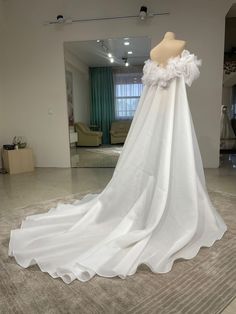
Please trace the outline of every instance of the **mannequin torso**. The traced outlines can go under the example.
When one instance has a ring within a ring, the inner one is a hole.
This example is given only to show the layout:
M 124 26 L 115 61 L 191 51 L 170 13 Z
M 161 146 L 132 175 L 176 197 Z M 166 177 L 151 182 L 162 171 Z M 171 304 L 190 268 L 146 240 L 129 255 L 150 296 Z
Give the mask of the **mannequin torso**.
M 151 60 L 155 62 L 159 65 L 164 67 L 167 63 L 168 59 L 172 57 L 176 57 L 181 54 L 184 49 L 186 45 L 186 42 L 182 40 L 176 40 L 175 38 L 175 34 L 171 32 L 167 32 L 161 42 L 151 50 L 150 55 Z

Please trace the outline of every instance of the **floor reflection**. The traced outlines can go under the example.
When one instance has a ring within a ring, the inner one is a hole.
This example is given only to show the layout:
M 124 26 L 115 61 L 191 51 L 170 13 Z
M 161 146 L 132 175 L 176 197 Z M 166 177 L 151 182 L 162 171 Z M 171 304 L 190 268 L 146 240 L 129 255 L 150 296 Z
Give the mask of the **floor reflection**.
M 116 165 L 119 157 L 121 153 L 123 146 L 122 144 L 118 145 L 104 145 L 97 147 L 72 147 L 71 150 L 71 167 L 86 168 L 115 168 Z

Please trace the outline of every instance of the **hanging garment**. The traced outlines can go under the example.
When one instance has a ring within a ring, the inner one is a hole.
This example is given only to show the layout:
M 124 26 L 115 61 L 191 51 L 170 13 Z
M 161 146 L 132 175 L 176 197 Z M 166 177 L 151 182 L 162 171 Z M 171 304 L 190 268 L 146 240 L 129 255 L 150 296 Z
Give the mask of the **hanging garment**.
M 60 204 L 55 208 L 50 209 L 47 213 L 29 216 L 22 222 L 21 228 L 11 231 L 9 250 L 9 255 L 14 256 L 18 264 L 25 268 L 36 263 L 43 272 L 47 272 L 54 278 L 61 277 L 66 284 L 76 280 L 87 281 L 97 274 L 106 277 L 118 276 L 122 278 L 134 274 L 140 264 L 147 264 L 154 273 L 165 273 L 170 271 L 175 260 L 180 258 L 189 259 L 194 257 L 202 246 L 211 247 L 214 242 L 222 237 L 227 228 L 223 220 L 210 201 L 206 187 L 202 161 L 187 99 L 185 84 L 191 85 L 193 80 L 199 76 L 200 61 L 185 49 L 180 56 L 170 59 L 164 68 L 150 60 L 145 61 L 143 79 L 144 88 L 119 160 L 111 179 L 102 192 L 98 194 L 89 194 L 73 204 Z

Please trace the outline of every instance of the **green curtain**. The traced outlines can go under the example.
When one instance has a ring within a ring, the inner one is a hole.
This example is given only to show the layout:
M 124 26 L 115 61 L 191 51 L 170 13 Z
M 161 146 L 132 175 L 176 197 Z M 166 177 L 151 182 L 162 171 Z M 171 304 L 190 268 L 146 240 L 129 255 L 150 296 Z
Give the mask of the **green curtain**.
M 89 70 L 90 74 L 91 94 L 91 106 L 90 123 L 93 125 L 98 125 L 103 133 L 103 137 L 102 142 L 104 144 L 110 144 L 110 133 L 111 123 L 115 117 L 114 94 L 114 88 L 112 68 L 110 67 L 91 67 Z

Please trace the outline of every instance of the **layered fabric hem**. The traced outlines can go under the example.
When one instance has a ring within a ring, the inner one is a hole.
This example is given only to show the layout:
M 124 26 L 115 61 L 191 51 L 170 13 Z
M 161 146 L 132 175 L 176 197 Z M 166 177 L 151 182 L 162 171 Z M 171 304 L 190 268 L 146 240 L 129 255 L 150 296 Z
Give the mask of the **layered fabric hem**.
M 145 261 L 140 261 L 134 270 L 125 274 L 121 273 L 117 273 L 112 270 L 101 271 L 95 267 L 94 269 L 87 268 L 84 264 L 76 263 L 76 267 L 60 267 L 53 271 L 49 271 L 37 258 L 35 258 L 28 260 L 22 260 L 19 254 L 13 251 L 10 252 L 9 255 L 14 257 L 17 262 L 21 267 L 25 268 L 37 264 L 41 271 L 49 274 L 53 278 L 60 278 L 67 284 L 69 284 L 76 279 L 82 282 L 85 282 L 91 279 L 96 275 L 108 278 L 119 277 L 124 280 L 127 276 L 131 276 L 135 274 L 137 270 L 140 265 L 145 265 L 154 273 L 166 273 L 170 272 L 176 260 L 181 259 L 189 260 L 194 258 L 198 254 L 200 249 L 204 247 L 211 247 L 214 243 L 222 238 L 227 228 L 225 227 L 224 229 L 220 230 L 215 236 L 210 239 L 190 249 L 184 254 L 182 253 L 173 258 L 166 261 L 165 266 L 159 267 L 153 262 L 152 263 L 148 262 L 148 257 Z

